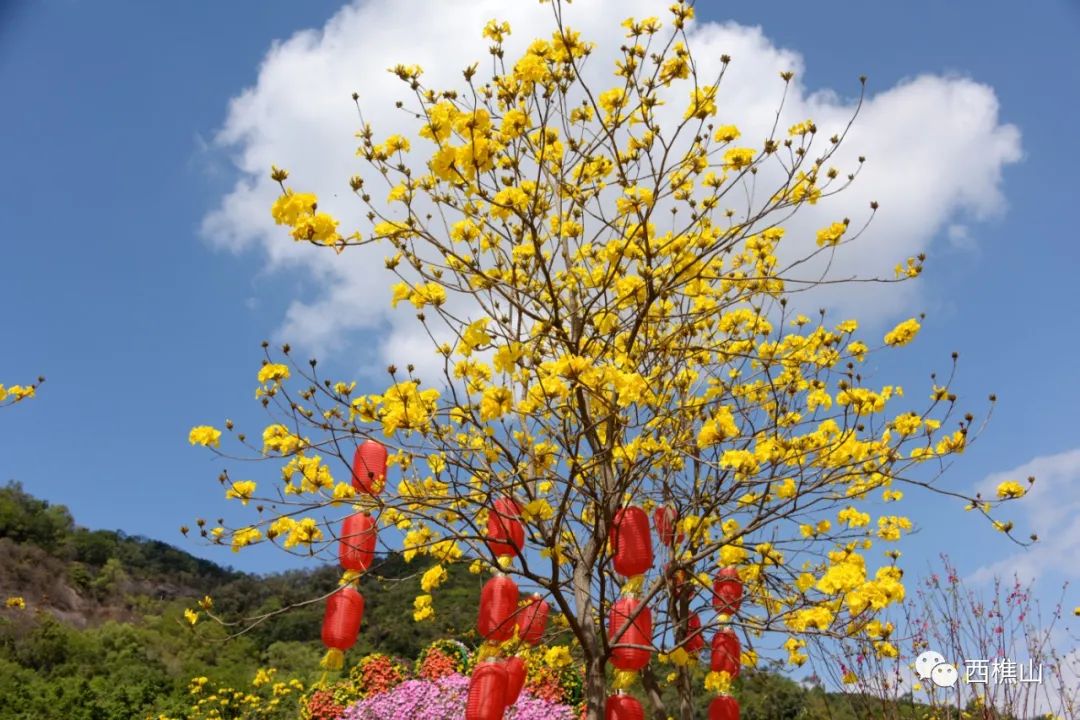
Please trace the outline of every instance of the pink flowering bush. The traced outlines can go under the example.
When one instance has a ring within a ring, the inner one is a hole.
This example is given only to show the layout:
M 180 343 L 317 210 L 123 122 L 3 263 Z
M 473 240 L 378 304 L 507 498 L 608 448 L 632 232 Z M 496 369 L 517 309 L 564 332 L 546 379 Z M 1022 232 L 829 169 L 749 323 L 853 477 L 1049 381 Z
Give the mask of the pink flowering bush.
M 348 707 L 341 716 L 342 720 L 460 720 L 464 717 L 469 678 L 455 673 L 433 680 L 418 679 L 405 681 L 389 691 L 371 696 Z M 574 712 L 570 706 L 539 699 L 524 690 L 514 706 L 507 711 L 505 720 L 574 720 Z

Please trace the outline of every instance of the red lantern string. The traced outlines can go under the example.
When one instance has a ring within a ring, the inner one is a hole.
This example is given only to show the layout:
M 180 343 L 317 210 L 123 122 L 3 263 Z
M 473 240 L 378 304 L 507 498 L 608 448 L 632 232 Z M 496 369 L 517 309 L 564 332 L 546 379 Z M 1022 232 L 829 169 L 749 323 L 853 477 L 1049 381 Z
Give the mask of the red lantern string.
M 628 578 L 647 572 L 653 564 L 653 554 L 648 516 L 640 507 L 630 506 L 617 511 L 614 517 L 610 534 L 613 566 L 618 573 Z
M 477 665 L 472 674 L 469 685 L 466 708 L 465 720 L 502 720 L 507 706 L 506 695 L 508 680 L 506 670 L 500 662 L 485 662 Z
M 714 582 L 713 606 L 719 614 L 732 615 L 738 614 L 744 594 L 743 584 L 735 567 L 722 568 Z
M 538 595 L 534 595 L 529 603 L 518 612 L 516 620 L 519 639 L 531 645 L 538 645 L 545 630 L 550 608 L 548 603 Z
M 693 611 L 687 619 L 687 634 L 683 646 L 686 651 L 691 654 L 695 654 L 705 647 L 706 643 L 702 629 L 702 625 L 699 614 Z
M 517 608 L 519 597 L 519 591 L 513 580 L 505 575 L 497 575 L 489 580 L 482 589 L 477 627 L 479 634 L 490 641 L 503 642 L 512 637 L 515 626 Z
M 387 465 L 388 453 L 386 448 L 376 441 L 368 439 L 355 449 L 352 468 L 352 485 L 356 491 L 374 497 L 380 493 L 384 486 L 387 473 Z
M 738 701 L 733 697 L 729 695 L 720 695 L 713 699 L 709 707 L 709 720 L 739 720 L 740 716 L 740 709 Z
M 636 598 L 623 597 L 614 603 L 609 614 L 608 638 L 613 647 L 611 651 L 611 664 L 620 670 L 639 671 L 647 665 L 651 656 L 652 636 L 652 620 L 650 608 Z M 630 645 L 646 647 L 625 647 Z
M 489 512 L 487 522 L 487 545 L 496 556 L 515 556 L 519 554 L 524 546 L 524 528 L 520 520 L 520 507 L 516 501 L 506 498 L 499 498 L 494 503 L 493 509 Z
M 733 678 L 738 676 L 740 669 L 741 646 L 737 635 L 729 627 L 717 631 L 713 638 L 711 650 L 710 669 L 715 672 L 726 672 Z
M 342 524 L 339 541 L 339 557 L 341 568 L 361 572 L 368 570 L 372 563 L 376 546 L 377 532 L 376 522 L 372 516 L 362 511 L 346 517 Z
M 645 716 L 643 707 L 637 699 L 631 696 L 623 694 L 616 694 L 608 697 L 606 702 L 605 713 L 605 720 L 644 720 Z
M 521 657 L 515 655 L 507 659 L 504 664 L 507 675 L 507 681 L 505 703 L 507 707 L 513 706 L 516 702 L 524 685 L 526 678 L 526 666 Z

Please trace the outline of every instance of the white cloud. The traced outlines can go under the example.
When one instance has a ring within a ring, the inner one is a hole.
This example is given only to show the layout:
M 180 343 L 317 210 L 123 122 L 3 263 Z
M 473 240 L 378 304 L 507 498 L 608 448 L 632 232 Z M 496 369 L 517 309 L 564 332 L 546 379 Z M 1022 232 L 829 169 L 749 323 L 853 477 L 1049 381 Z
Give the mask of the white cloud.
M 1006 506 L 1012 511 L 1007 519 L 1015 521 L 1021 537 L 1026 536 L 1028 528 L 1039 536 L 1039 542 L 1024 550 L 1019 551 L 977 570 L 971 579 L 985 582 L 995 576 L 1010 577 L 1015 574 L 1023 580 L 1034 580 L 1052 572 L 1062 579 L 1080 580 L 1080 559 L 1074 550 L 1080 546 L 1080 447 L 1058 454 L 1038 457 L 1016 468 L 988 476 L 976 488 L 985 498 L 994 497 L 996 487 L 1001 481 L 1014 480 L 1026 486 L 1028 476 L 1034 476 L 1037 480 L 1024 498 Z
M 479 29 L 492 16 L 509 20 L 516 31 L 507 54 L 512 58 L 532 36 L 551 33 L 550 6 L 531 2 L 506 3 L 499 0 L 449 3 L 438 0 L 367 0 L 344 7 L 319 31 L 303 31 L 269 49 L 255 84 L 233 99 L 216 144 L 231 153 L 241 178 L 204 223 L 204 235 L 215 245 L 236 252 L 258 249 L 268 270 L 299 273 L 311 280 L 312 292 L 293 300 L 278 331 L 279 337 L 319 354 L 356 347 L 360 337 L 369 369 L 412 361 L 428 369 L 435 358 L 409 311 L 390 312 L 388 300 L 392 275 L 383 269 L 382 249 L 365 247 L 338 255 L 295 244 L 270 219 L 268 209 L 278 191 L 267 175 L 271 163 L 290 169 L 295 187 L 319 193 L 322 205 L 343 219 L 343 228 L 362 228 L 359 204 L 348 191 L 347 178 L 367 170 L 353 155 L 358 119 L 349 95 L 359 91 L 365 116 L 380 136 L 415 125 L 393 102 L 408 99 L 406 86 L 385 70 L 396 63 L 421 64 L 429 87 L 457 87 L 462 67 L 489 57 Z M 873 199 L 881 202 L 881 209 L 867 236 L 842 250 L 831 266 L 836 277 L 890 273 L 895 262 L 925 249 L 951 225 L 987 218 L 1002 208 L 1001 177 L 1004 166 L 1020 159 L 1019 131 L 999 122 L 997 101 L 992 88 L 961 77 L 919 76 L 870 97 L 835 163 L 844 173 L 855 167 L 855 155 L 869 158 L 854 187 L 802 214 L 787 226 L 796 243 L 811 243 L 815 228 L 848 215 L 858 225 Z M 720 90 L 721 122 L 737 123 L 750 143 L 768 135 L 781 94 L 780 70 L 803 71 L 799 53 L 773 45 L 760 28 L 697 22 L 690 39 L 704 76 L 717 69 L 723 52 L 735 58 Z M 650 0 L 581 0 L 566 8 L 568 23 L 598 44 L 586 73 L 598 86 L 607 87 L 615 52 L 624 39 L 617 21 L 626 16 L 665 16 L 667 3 Z M 916 299 L 914 284 L 897 286 L 861 285 L 831 290 L 813 300 L 870 321 L 890 319 L 897 309 Z M 833 91 L 808 94 L 797 80 L 790 89 L 782 123 L 813 117 L 822 140 L 843 127 L 855 105 Z M 673 101 L 665 111 L 677 114 L 681 108 Z

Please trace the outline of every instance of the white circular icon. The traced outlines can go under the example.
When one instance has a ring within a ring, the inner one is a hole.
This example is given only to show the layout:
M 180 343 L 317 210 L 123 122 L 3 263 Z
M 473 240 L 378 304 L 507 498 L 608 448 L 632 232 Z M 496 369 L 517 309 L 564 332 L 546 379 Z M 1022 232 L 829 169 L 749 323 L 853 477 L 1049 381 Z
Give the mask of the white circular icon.
M 919 655 L 915 662 L 915 670 L 917 675 L 924 680 L 931 679 L 931 674 L 934 667 L 945 662 L 945 658 L 937 651 L 927 651 Z
M 953 665 L 946 663 L 940 663 L 935 665 L 931 672 L 931 681 L 936 685 L 943 688 L 952 687 L 958 681 L 958 671 Z

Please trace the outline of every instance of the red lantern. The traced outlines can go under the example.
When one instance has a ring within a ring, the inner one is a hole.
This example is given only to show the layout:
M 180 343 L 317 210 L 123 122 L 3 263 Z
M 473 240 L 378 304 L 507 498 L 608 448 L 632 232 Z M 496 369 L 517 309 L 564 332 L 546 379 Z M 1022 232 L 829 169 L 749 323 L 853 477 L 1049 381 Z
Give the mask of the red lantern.
M 465 716 L 465 720 L 502 720 L 507 705 L 506 694 L 508 681 L 506 669 L 498 662 L 485 662 L 477 665 L 472 674 L 469 685 Z
M 713 606 L 719 614 L 734 615 L 739 611 L 743 597 L 743 584 L 735 567 L 724 567 L 714 582 Z
M 524 642 L 534 645 L 538 644 L 545 630 L 550 607 L 548 603 L 538 595 L 534 595 L 529 604 L 519 611 L 516 621 L 519 638 Z
M 360 512 L 347 517 L 342 524 L 339 541 L 339 558 L 341 567 L 345 569 L 362 572 L 367 570 L 373 561 L 376 544 L 377 528 L 374 518 L 366 513 Z
M 737 700 L 733 697 L 729 695 L 720 695 L 713 699 L 709 707 L 709 720 L 739 720 L 740 716 L 740 708 Z
M 487 543 L 494 555 L 501 556 L 515 556 L 519 554 L 524 545 L 524 528 L 520 520 L 520 507 L 516 501 L 506 498 L 499 498 L 494 503 L 494 508 L 488 513 L 487 528 Z
M 327 600 L 322 629 L 322 641 L 326 647 L 344 652 L 355 644 L 364 612 L 364 598 L 353 586 L 345 586 L 331 595 Z
M 477 627 L 479 633 L 490 641 L 503 642 L 511 638 L 515 627 L 516 614 L 519 597 L 519 591 L 513 580 L 505 575 L 497 575 L 489 580 L 482 589 Z
M 355 449 L 352 468 L 352 484 L 355 490 L 373 497 L 379 494 L 384 486 L 387 473 L 387 463 L 388 453 L 386 448 L 376 441 L 368 439 Z
M 687 634 L 682 647 L 690 654 L 694 654 L 703 649 L 706 645 L 702 630 L 702 624 L 698 613 L 692 612 L 687 620 Z
M 675 535 L 675 530 L 678 523 L 678 516 L 675 508 L 668 506 L 661 506 L 655 510 L 653 516 L 654 526 L 663 545 L 670 547 L 676 543 L 681 544 L 685 538 L 685 533 L 679 533 L 677 541 Z
M 605 715 L 605 720 L 644 720 L 645 716 L 643 707 L 638 700 L 631 696 L 623 694 L 616 694 L 608 697 L 606 702 Z
M 524 685 L 526 678 L 526 666 L 521 657 L 515 655 L 507 659 L 503 665 L 507 673 L 507 683 L 505 701 L 507 707 L 513 706 L 517 700 Z
M 710 669 L 715 672 L 726 672 L 733 678 L 738 676 L 740 669 L 741 646 L 737 635 L 731 629 L 727 628 L 716 632 L 712 640 Z
M 609 616 L 608 638 L 612 645 L 611 658 L 612 665 L 620 670 L 637 671 L 645 667 L 650 661 L 652 641 L 652 621 L 650 609 L 634 597 L 622 597 L 613 604 Z M 628 645 L 645 646 L 644 648 L 634 647 L 624 647 Z
M 617 511 L 614 517 L 610 535 L 613 564 L 615 571 L 624 576 L 631 577 L 644 573 L 653 565 L 653 555 L 648 517 L 643 509 L 632 506 Z

